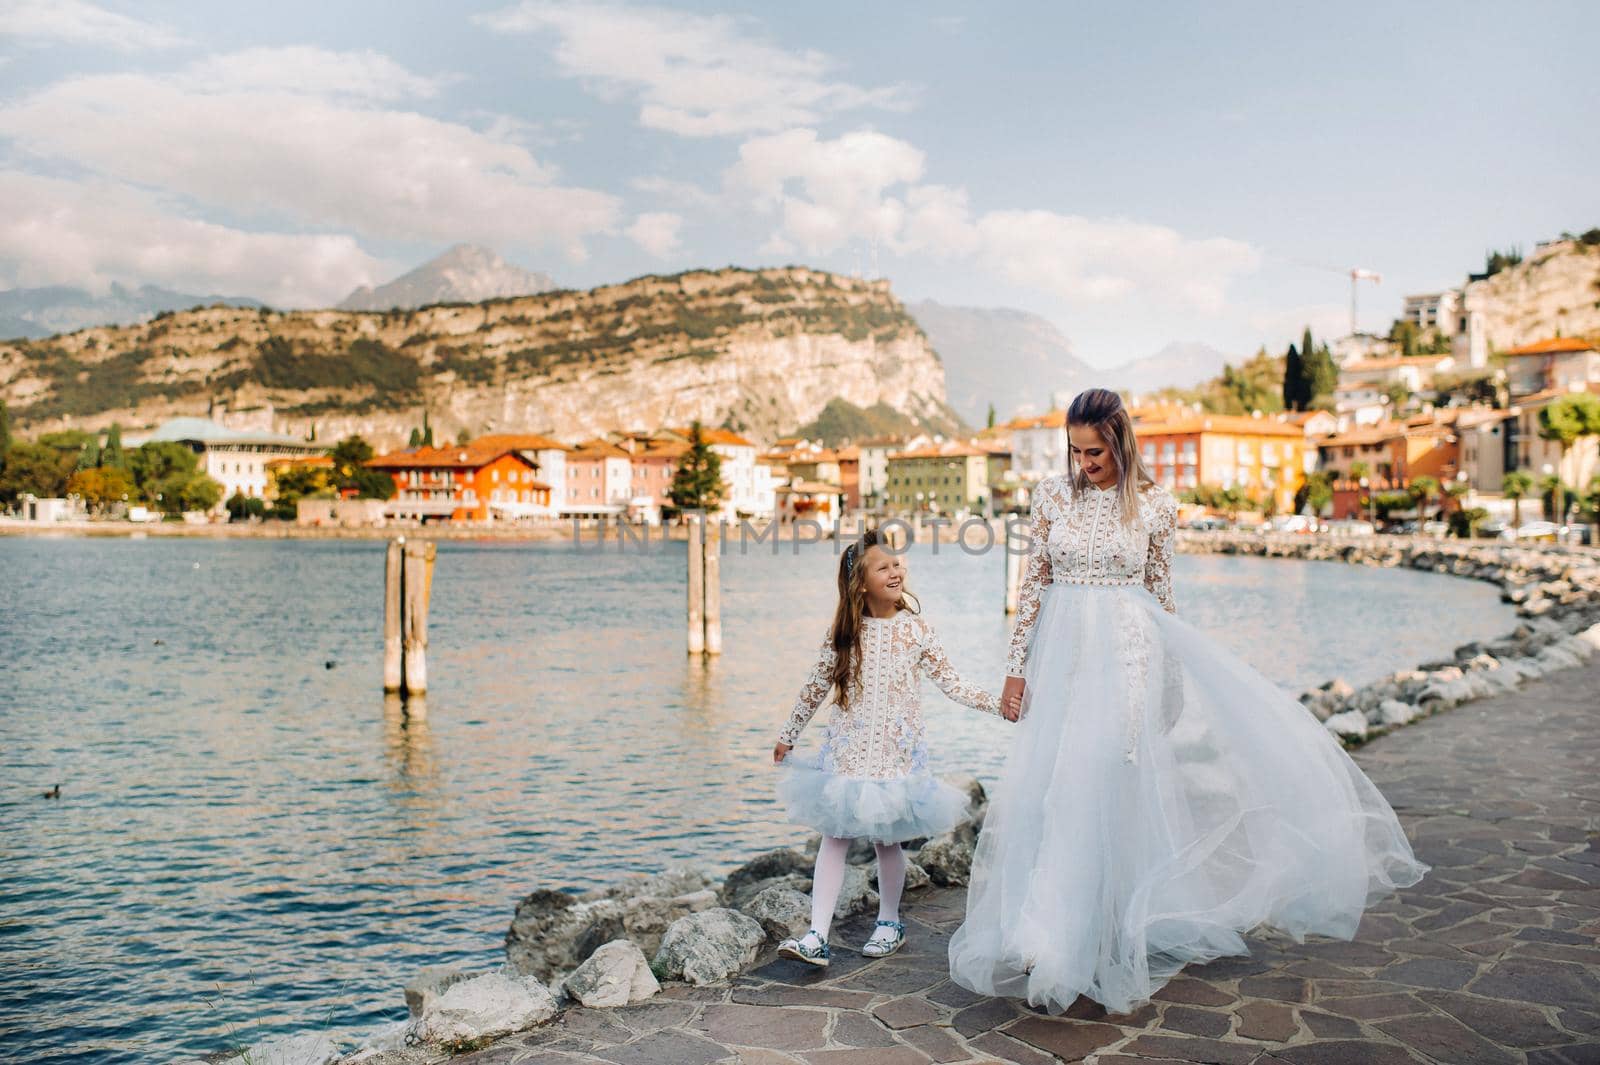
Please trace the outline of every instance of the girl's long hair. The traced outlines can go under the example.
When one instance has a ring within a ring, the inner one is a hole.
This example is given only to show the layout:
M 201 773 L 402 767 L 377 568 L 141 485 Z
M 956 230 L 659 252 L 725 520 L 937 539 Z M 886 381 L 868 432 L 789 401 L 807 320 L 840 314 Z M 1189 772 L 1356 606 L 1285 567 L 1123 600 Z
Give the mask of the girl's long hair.
M 1116 468 L 1123 524 L 1131 524 L 1138 515 L 1139 494 L 1143 487 L 1155 482 L 1141 458 L 1132 420 L 1118 394 L 1107 389 L 1091 388 L 1077 395 L 1069 406 L 1066 419 L 1068 426 L 1093 427 L 1106 443 Z M 1068 475 L 1074 492 L 1087 491 L 1090 487 L 1088 479 L 1074 457 L 1069 443 L 1067 451 Z
M 848 708 L 852 696 L 861 692 L 861 636 L 866 609 L 866 568 L 862 563 L 868 547 L 878 546 L 886 549 L 891 546 L 886 535 L 878 529 L 869 529 L 841 555 L 837 579 L 839 597 L 832 629 L 832 642 L 835 653 L 835 661 L 832 672 L 832 687 L 838 707 Z M 896 605 L 899 609 L 920 613 L 920 604 L 904 585 Z

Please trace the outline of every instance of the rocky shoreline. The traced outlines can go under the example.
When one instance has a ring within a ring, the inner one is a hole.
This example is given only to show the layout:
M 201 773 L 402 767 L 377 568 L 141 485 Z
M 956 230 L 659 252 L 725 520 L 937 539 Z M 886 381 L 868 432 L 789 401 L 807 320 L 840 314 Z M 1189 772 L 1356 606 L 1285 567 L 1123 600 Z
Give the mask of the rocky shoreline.
M 404 989 L 410 1016 L 375 1033 L 348 1055 L 324 1034 L 265 1039 L 247 1052 L 210 1055 L 204 1061 L 263 1065 L 426 1065 L 551 1021 L 569 1007 L 616 1007 L 650 999 L 668 984 L 691 991 L 726 981 L 770 958 L 777 943 L 808 928 L 810 877 L 817 837 L 804 849 L 778 848 L 751 859 L 719 882 L 702 870 L 682 867 L 580 894 L 540 888 L 517 905 L 505 942 L 506 959 L 497 971 L 472 974 L 450 966 L 421 971 Z M 1496 640 L 1463 644 L 1451 656 L 1357 688 L 1337 679 L 1301 695 L 1301 703 L 1349 746 L 1469 701 L 1513 690 L 1529 679 L 1581 664 L 1600 647 L 1600 553 L 1390 537 L 1343 540 L 1241 533 L 1184 534 L 1179 549 L 1188 553 L 1231 554 L 1420 569 L 1495 582 L 1523 620 L 1514 631 Z M 982 785 L 974 778 L 959 778 L 971 801 L 970 815 L 951 833 L 909 843 L 908 890 L 965 885 L 987 802 Z M 858 841 L 851 851 L 836 913 L 841 920 L 877 908 L 871 846 Z

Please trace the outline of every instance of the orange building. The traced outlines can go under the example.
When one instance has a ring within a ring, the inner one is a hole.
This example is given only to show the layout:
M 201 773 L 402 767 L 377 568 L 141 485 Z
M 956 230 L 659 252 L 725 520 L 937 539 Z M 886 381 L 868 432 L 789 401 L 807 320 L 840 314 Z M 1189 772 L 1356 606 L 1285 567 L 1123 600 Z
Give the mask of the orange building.
M 1296 492 L 1304 481 L 1304 432 L 1300 426 L 1271 418 L 1190 413 L 1135 424 L 1142 457 L 1157 482 L 1177 493 L 1203 486 L 1238 489 L 1264 503 L 1270 498 L 1279 512 L 1292 511 Z
M 364 465 L 391 473 L 398 492 L 385 509 L 394 516 L 463 521 L 485 521 L 550 513 L 550 485 L 538 479 L 536 464 L 514 447 L 473 443 L 446 447 L 423 447 L 371 458 Z

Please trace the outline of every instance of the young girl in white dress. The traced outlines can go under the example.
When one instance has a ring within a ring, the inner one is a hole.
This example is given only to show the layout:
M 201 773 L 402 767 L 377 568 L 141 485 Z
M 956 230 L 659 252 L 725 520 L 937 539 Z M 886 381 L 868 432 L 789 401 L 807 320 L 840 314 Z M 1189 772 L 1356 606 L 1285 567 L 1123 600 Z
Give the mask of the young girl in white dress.
M 1170 570 L 1177 504 L 1141 464 L 1131 422 L 1117 394 L 1096 388 L 1078 396 L 1068 409 L 1068 472 L 1044 478 L 1033 491 L 1031 539 L 1002 698 L 1004 716 L 1021 720 L 976 847 L 965 921 L 948 944 L 951 978 L 971 991 L 1022 998 L 1053 1013 L 1066 1010 L 1081 993 L 1115 1013 L 1132 1011 L 1186 965 L 1248 952 L 1240 933 L 1265 924 L 1300 940 L 1310 932 L 1350 939 L 1366 906 L 1391 890 L 1416 883 L 1428 868 L 1416 860 L 1390 806 L 1327 730 L 1294 699 L 1222 646 L 1176 618 Z
M 922 674 L 931 677 L 949 697 L 977 710 L 999 715 L 999 702 L 993 694 L 962 681 L 905 585 L 906 568 L 901 553 L 889 550 L 878 530 L 868 530 L 843 553 L 838 573 L 839 603 L 815 665 L 774 748 L 774 759 L 783 770 L 778 789 L 791 820 L 822 832 L 814 869 L 811 928 L 803 938 L 783 942 L 778 953 L 825 968 L 830 956 L 828 937 L 851 839 L 864 837 L 875 844 L 880 902 L 877 925 L 861 952 L 871 957 L 888 956 L 904 943 L 905 929 L 898 912 L 907 864 L 901 842 L 948 832 L 968 813 L 966 793 L 937 779 L 929 770 L 919 691 Z M 808 761 L 790 753 L 799 735 L 831 692 L 835 707 L 818 755 Z

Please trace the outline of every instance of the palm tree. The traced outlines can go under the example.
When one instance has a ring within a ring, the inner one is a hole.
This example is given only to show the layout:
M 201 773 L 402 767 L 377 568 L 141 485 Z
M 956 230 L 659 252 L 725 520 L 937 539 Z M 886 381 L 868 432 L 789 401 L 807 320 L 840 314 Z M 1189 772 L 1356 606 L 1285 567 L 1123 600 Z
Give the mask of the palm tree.
M 1600 435 L 1600 397 L 1584 391 L 1561 396 L 1542 409 L 1539 414 L 1539 436 L 1556 443 L 1561 447 L 1561 465 L 1565 465 L 1566 456 L 1575 443 L 1586 436 Z M 1559 481 L 1560 465 L 1555 474 L 1546 480 L 1553 480 L 1552 495 L 1553 519 L 1558 523 L 1564 522 L 1566 509 L 1565 486 Z
M 1463 481 L 1452 481 L 1445 485 L 1443 491 L 1455 504 L 1458 511 L 1464 509 L 1463 499 L 1472 491 L 1470 485 Z
M 1533 488 L 1533 480 L 1530 474 L 1522 470 L 1512 470 L 1504 475 L 1502 486 L 1503 495 L 1513 501 L 1513 525 L 1516 529 L 1521 527 L 1520 510 L 1520 501 Z
M 1357 483 L 1361 490 L 1369 492 L 1366 506 L 1369 511 L 1371 506 L 1370 491 L 1370 483 L 1362 486 L 1361 482 L 1367 481 L 1370 476 L 1370 465 L 1363 461 L 1356 461 L 1351 464 L 1349 472 L 1350 478 Z M 1362 502 L 1358 491 L 1358 505 Z
M 1413 479 L 1409 491 L 1418 504 L 1418 531 L 1420 532 L 1421 523 L 1426 517 L 1428 504 L 1438 497 L 1440 492 L 1440 483 L 1435 477 L 1423 475 Z
M 1562 512 L 1564 508 L 1564 485 L 1558 472 L 1542 475 L 1537 483 L 1547 511 L 1546 518 L 1559 524 L 1562 520 Z

